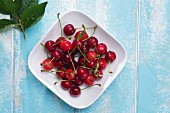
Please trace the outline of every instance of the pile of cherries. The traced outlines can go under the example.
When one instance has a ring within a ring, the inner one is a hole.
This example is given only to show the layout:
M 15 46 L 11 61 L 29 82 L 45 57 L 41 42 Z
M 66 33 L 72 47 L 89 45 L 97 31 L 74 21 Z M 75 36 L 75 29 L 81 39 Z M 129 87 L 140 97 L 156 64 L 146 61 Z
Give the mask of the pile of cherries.
M 44 60 L 41 64 L 42 68 L 41 72 L 48 72 L 54 74 L 60 78 L 61 86 L 63 89 L 68 90 L 72 96 L 77 96 L 81 94 L 81 90 L 83 90 L 89 87 L 96 85 L 101 86 L 101 84 L 94 84 L 94 81 L 102 78 L 103 74 L 102 70 L 106 68 L 107 64 L 109 64 L 115 60 L 116 58 L 116 54 L 112 51 L 108 51 L 107 48 L 106 44 L 102 43 L 99 43 L 97 38 L 93 36 L 96 30 L 97 26 L 86 28 L 83 24 L 82 26 L 82 30 L 76 32 L 76 30 L 81 28 L 76 28 L 71 24 L 67 24 L 62 30 L 60 19 L 58 13 L 58 17 L 61 29 L 61 37 L 59 37 L 56 41 L 50 40 L 47 41 L 44 45 L 42 44 L 48 52 L 47 53 L 48 58 Z M 93 29 L 93 33 L 90 37 L 86 32 L 86 30 L 91 30 L 89 29 Z M 84 82 L 87 86 L 86 88 L 80 89 L 80 87 L 79 86 L 83 84 Z M 67 38 L 62 36 L 62 31 L 64 31 L 65 35 Z M 73 35 L 74 35 L 74 39 L 71 43 L 70 40 Z M 109 69 L 108 67 L 109 74 L 110 73 L 112 73 Z M 55 82 L 54 84 L 58 83 L 59 82 Z M 79 60 L 76 60 L 76 56 L 77 58 Z

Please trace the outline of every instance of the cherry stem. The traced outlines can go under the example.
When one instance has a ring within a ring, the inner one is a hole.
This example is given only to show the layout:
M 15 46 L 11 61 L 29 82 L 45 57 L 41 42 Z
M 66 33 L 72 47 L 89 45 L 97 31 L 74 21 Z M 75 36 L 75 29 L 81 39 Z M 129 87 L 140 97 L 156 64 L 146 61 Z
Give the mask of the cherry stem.
M 83 90 L 96 85 L 100 87 L 101 87 L 101 84 L 93 84 L 95 85 L 88 86 L 80 90 Z
M 90 62 L 87 58 L 82 52 L 79 47 L 78 48 L 80 52 L 86 60 L 90 63 Z
M 94 26 L 93 28 L 94 30 L 91 36 L 84 40 L 82 41 L 85 41 L 91 38 L 94 34 L 97 28 L 97 26 Z
M 72 36 L 69 36 L 68 39 L 71 40 L 72 38 Z
M 42 45 L 45 49 L 45 47 L 41 42 L 40 45 Z
M 58 82 L 54 82 L 54 86 L 55 85 L 60 82 L 65 81 L 76 81 L 74 80 L 61 80 Z
M 110 71 L 110 64 L 111 62 L 109 60 L 108 65 L 108 72 L 112 74 L 114 72 Z
M 69 55 L 71 55 L 73 52 L 77 47 L 78 46 L 80 45 L 76 45 L 72 50 Z
M 71 57 L 69 52 L 68 51 L 70 58 L 74 71 L 75 75 L 76 73 L 76 72 L 74 64 Z
M 94 70 L 85 66 L 80 66 L 86 69 L 94 71 Z
M 86 30 L 93 29 L 97 26 L 92 26 L 94 27 L 86 27 Z M 75 30 L 78 29 L 83 29 L 81 28 L 75 28 Z
M 59 13 L 58 12 L 57 17 L 59 21 L 61 32 L 61 37 L 62 35 L 62 27 L 59 15 L 61 14 Z
M 54 73 L 51 72 L 53 71 L 41 70 L 41 72 L 47 72 L 52 74 L 55 75 Z

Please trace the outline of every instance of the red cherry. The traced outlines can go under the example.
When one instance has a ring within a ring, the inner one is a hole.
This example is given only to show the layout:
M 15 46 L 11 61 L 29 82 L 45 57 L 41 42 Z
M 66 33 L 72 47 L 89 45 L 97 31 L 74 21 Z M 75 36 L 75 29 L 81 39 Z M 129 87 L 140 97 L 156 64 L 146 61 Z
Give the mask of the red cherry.
M 106 54 L 107 52 L 107 46 L 103 43 L 99 43 L 101 44 L 98 44 L 97 48 L 96 48 L 98 53 L 102 55 Z
M 72 96 L 77 96 L 81 94 L 81 89 L 77 86 L 72 86 L 69 91 Z
M 97 54 L 97 53 L 93 51 L 89 51 L 87 54 L 87 58 L 90 60 L 96 60 Z
M 91 37 L 87 40 L 87 44 L 91 47 L 93 48 L 98 45 L 98 40 L 94 37 L 93 36 Z
M 45 44 L 45 48 L 49 51 L 51 52 L 55 50 L 56 48 L 55 42 L 51 40 L 47 41 Z
M 85 54 L 89 52 L 89 46 L 87 45 L 83 45 L 83 48 L 82 46 L 81 51 Z
M 71 24 L 67 24 L 64 28 L 64 33 L 69 36 L 73 35 L 75 33 L 75 29 L 73 25 Z
M 96 61 L 94 60 L 88 60 L 91 62 L 86 61 L 85 63 L 88 68 L 95 69 L 96 67 Z
M 44 70 L 48 70 L 48 71 L 52 69 L 54 66 L 54 61 L 53 63 L 52 59 L 48 58 L 44 60 L 41 64 Z
M 75 39 L 72 43 L 72 48 L 75 48 L 75 50 L 78 50 L 79 47 L 81 49 L 83 47 L 84 43 L 77 39 Z
M 61 83 L 61 87 L 66 90 L 68 90 L 72 85 L 73 84 L 72 81 L 62 81 Z
M 74 55 L 64 54 L 63 53 L 62 59 L 63 63 L 67 64 L 71 63 L 71 58 L 73 62 L 74 58 Z
M 60 70 L 56 72 L 56 74 L 59 78 L 64 79 L 65 77 L 65 69 L 60 69 Z
M 78 60 L 79 67 L 80 66 L 84 66 L 86 59 L 85 60 L 84 56 L 80 56 Z
M 56 42 L 56 46 L 60 48 L 60 46 L 61 42 L 67 40 L 63 37 L 59 37 L 56 41 L 55 44 Z
M 59 69 L 63 68 L 64 65 L 62 61 L 60 60 L 57 61 L 56 60 L 54 64 L 57 69 Z
M 79 40 L 82 41 L 88 38 L 88 36 L 86 32 L 84 32 L 82 38 Z M 82 32 L 82 31 L 78 31 L 75 36 L 75 37 L 77 40 L 79 36 Z
M 60 49 L 61 48 L 63 52 L 67 52 L 71 50 L 72 50 L 72 45 L 69 41 L 65 40 L 66 41 L 62 41 L 60 45 Z
M 108 51 L 105 56 L 106 60 L 112 62 L 116 59 L 116 54 L 112 51 Z
M 89 74 L 88 70 L 82 67 L 79 67 L 77 70 L 77 74 L 80 79 L 85 79 L 88 75 Z
M 106 60 L 104 59 L 106 58 L 100 58 L 98 62 L 99 64 L 99 69 L 101 70 L 106 68 L 107 64 Z
M 84 81 L 85 84 L 90 86 L 94 84 L 94 82 L 95 78 L 92 76 L 90 75 L 87 77 L 86 78 Z
M 51 53 L 51 57 L 54 58 L 56 59 L 54 60 L 60 60 L 62 56 L 62 54 L 59 50 L 55 50 Z
M 75 78 L 74 84 L 77 86 L 79 86 L 83 84 L 83 80 L 81 79 L 77 76 Z
M 71 69 L 67 69 L 65 73 L 67 79 L 69 80 L 73 80 L 75 78 L 75 74 L 73 70 Z
M 103 72 L 100 70 L 98 70 L 96 74 L 96 78 L 101 79 L 103 76 Z
M 65 63 L 65 67 L 70 69 L 74 69 L 75 66 L 75 70 L 76 68 L 77 70 L 78 64 L 74 59 L 73 61 L 74 67 L 73 67 L 72 63 L 66 64 Z

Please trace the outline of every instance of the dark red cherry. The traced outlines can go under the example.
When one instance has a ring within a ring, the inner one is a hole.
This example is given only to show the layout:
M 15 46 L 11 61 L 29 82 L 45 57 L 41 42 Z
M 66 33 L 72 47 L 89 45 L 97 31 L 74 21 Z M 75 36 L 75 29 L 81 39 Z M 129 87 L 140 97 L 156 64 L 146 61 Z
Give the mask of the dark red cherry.
M 97 68 L 96 67 L 96 61 L 94 60 L 89 60 L 89 63 L 86 59 L 85 65 L 86 63 L 86 67 L 93 69 Z
M 72 86 L 69 91 L 72 96 L 79 96 L 81 93 L 81 89 L 77 86 Z
M 60 60 L 57 61 L 56 60 L 54 64 L 57 69 L 59 69 L 63 68 L 64 65 L 62 61 Z
M 98 44 L 97 48 L 96 48 L 98 53 L 102 55 L 106 54 L 107 52 L 107 46 L 103 43 L 99 43 L 101 44 Z
M 64 33 L 69 36 L 73 35 L 75 32 L 76 31 L 73 25 L 71 24 L 67 24 L 64 28 Z
M 75 78 L 74 84 L 77 86 L 79 86 L 83 84 L 83 80 L 81 79 L 77 76 Z
M 77 70 L 77 74 L 80 79 L 85 79 L 88 75 L 89 74 L 88 70 L 82 67 L 79 67 Z
M 91 47 L 93 48 L 98 45 L 98 40 L 94 37 L 93 36 L 91 37 L 87 40 L 87 44 Z
M 87 58 L 90 60 L 96 60 L 97 57 L 97 53 L 94 51 L 89 51 L 87 54 Z
M 51 57 L 54 58 L 56 59 L 54 60 L 60 60 L 62 56 L 62 54 L 59 50 L 55 50 L 51 53 Z
M 57 71 L 56 74 L 59 78 L 64 79 L 65 77 L 65 69 L 61 69 Z
M 77 39 L 75 39 L 72 43 L 72 47 L 74 50 L 78 50 L 79 47 L 80 49 L 83 47 L 84 43 L 81 41 Z
M 94 82 L 95 78 L 91 75 L 89 75 L 89 76 L 85 78 L 84 82 L 85 84 L 90 86 L 94 84 Z
M 83 45 L 83 48 L 82 46 L 81 51 L 85 54 L 89 52 L 89 46 L 87 45 Z
M 72 85 L 73 84 L 72 81 L 62 81 L 61 83 L 61 87 L 66 90 L 68 90 Z
M 69 80 L 73 80 L 75 78 L 75 74 L 73 70 L 74 69 L 67 69 L 65 73 L 66 78 Z
M 80 66 L 84 66 L 86 59 L 85 60 L 84 56 L 80 56 L 78 60 L 78 65 Z
M 105 58 L 100 58 L 98 62 L 99 64 L 99 69 L 101 70 L 105 69 L 107 65 L 107 60 L 106 62 Z
M 82 41 L 88 38 L 88 36 L 86 32 L 84 32 L 82 38 L 79 40 Z M 79 36 L 82 32 L 82 31 L 78 31 L 75 36 L 75 37 L 77 40 Z
M 56 48 L 55 42 L 51 40 L 47 41 L 45 44 L 45 48 L 49 51 L 51 52 L 55 50 Z
M 108 51 L 105 56 L 105 59 L 108 61 L 112 62 L 116 59 L 116 55 L 115 52 L 111 51 Z
M 103 76 L 103 72 L 100 70 L 98 70 L 96 74 L 95 73 L 96 78 L 101 79 Z
M 71 59 L 74 60 L 74 55 L 64 54 L 63 53 L 62 59 L 63 63 L 67 64 L 70 63 L 71 63 Z
M 41 64 L 44 70 L 48 70 L 48 71 L 52 69 L 54 67 L 54 63 L 52 59 L 50 58 L 48 58 L 44 60 Z
M 70 69 L 74 69 L 75 66 L 75 70 L 76 68 L 77 70 L 78 64 L 74 59 L 73 61 L 74 67 L 73 67 L 72 63 L 66 64 L 65 63 L 65 67 Z
M 57 43 L 55 45 L 60 48 L 60 46 L 61 42 L 67 40 L 63 37 L 59 37 L 56 41 L 55 43 Z
M 64 42 L 63 40 L 60 44 L 60 47 L 63 52 L 67 52 L 71 50 L 72 50 L 72 46 L 71 42 L 70 42 L 66 40 Z

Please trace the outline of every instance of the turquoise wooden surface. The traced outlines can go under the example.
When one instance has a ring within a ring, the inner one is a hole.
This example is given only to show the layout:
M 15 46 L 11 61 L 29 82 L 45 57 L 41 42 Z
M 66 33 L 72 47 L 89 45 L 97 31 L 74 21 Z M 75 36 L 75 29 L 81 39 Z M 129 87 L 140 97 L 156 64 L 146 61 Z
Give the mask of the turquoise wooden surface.
M 12 112 L 17 113 L 68 113 L 72 112 L 85 113 L 132 113 L 136 112 L 143 113 L 166 113 L 170 112 L 170 67 L 170 59 L 169 55 L 170 51 L 170 38 L 168 34 L 170 29 L 170 17 L 168 14 L 170 10 L 170 2 L 167 0 L 143 0 L 139 1 L 131 0 L 48 0 L 48 3 L 45 15 L 41 21 L 33 27 L 26 30 L 27 37 L 27 41 L 24 41 L 22 33 L 16 30 L 9 30 L 0 34 L 0 63 L 1 65 L 0 70 L 1 74 L 0 81 L 0 113 L 8 113 Z M 123 44 L 127 51 L 128 55 L 128 60 L 126 66 L 109 87 L 97 101 L 89 107 L 85 109 L 75 109 L 68 105 L 60 99 L 35 78 L 30 71 L 27 64 L 28 55 L 36 44 L 47 31 L 56 20 L 57 22 L 57 13 L 60 11 L 61 15 L 72 10 L 79 10 L 90 16 L 118 39 Z M 47 0 L 40 0 L 41 3 Z M 0 17 L 4 17 L 1 14 Z

